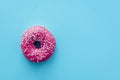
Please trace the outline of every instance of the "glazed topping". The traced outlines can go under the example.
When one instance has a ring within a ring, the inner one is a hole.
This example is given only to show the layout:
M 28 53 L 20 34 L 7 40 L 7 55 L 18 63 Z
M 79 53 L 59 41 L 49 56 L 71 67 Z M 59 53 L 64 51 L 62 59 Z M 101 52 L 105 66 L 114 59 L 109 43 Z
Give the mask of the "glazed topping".
M 30 60 L 34 62 L 39 62 L 43 61 L 47 59 L 53 54 L 56 44 L 54 36 L 44 27 L 40 26 L 35 26 L 30 28 L 24 33 L 24 34 L 22 38 L 22 40 L 21 47 L 25 56 Z

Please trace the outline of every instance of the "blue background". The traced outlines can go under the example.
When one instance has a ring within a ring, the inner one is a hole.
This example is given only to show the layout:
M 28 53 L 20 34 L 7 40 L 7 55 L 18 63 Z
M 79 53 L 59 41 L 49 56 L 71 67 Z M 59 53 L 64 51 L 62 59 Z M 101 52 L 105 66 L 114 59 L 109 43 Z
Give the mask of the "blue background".
M 120 0 L 0 0 L 0 80 L 120 80 Z M 53 33 L 55 37 L 57 42 L 57 46 L 54 55 L 50 59 L 45 62 L 36 64 L 29 61 L 23 56 L 20 46 L 21 38 L 25 30 L 34 25 L 44 25 Z

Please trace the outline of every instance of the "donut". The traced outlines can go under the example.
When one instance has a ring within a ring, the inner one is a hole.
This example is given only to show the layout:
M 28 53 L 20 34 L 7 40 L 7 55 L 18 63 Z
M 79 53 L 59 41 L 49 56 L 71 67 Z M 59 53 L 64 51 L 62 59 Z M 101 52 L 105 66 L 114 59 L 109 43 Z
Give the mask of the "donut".
M 56 45 L 56 41 L 54 37 L 50 31 L 46 28 L 43 26 L 32 26 L 32 27 L 25 31 L 22 37 L 21 46 L 22 51 L 26 58 L 31 61 L 34 62 L 41 62 L 45 61 L 51 57 L 51 56 L 54 52 Z

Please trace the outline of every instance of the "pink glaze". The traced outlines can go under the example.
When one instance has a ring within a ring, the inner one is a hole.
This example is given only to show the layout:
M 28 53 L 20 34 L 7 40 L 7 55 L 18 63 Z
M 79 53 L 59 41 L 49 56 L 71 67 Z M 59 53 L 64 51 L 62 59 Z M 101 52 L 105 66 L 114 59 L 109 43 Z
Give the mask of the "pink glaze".
M 55 38 L 54 37 L 45 27 L 41 26 L 34 26 L 30 28 L 23 34 L 21 45 L 21 46 L 23 53 L 26 57 L 28 59 L 31 61 L 36 62 L 41 62 L 47 60 L 54 52 L 56 44 Z M 40 48 L 36 48 L 34 44 L 35 41 L 39 41 L 41 42 L 41 46 Z

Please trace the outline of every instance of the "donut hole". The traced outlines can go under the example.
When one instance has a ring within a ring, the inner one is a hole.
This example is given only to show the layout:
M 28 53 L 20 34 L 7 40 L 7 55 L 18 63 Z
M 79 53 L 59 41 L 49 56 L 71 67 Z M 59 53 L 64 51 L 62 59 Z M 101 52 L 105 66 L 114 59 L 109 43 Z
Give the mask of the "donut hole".
M 35 48 L 41 48 L 41 42 L 39 41 L 35 41 L 34 44 Z

